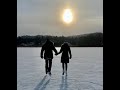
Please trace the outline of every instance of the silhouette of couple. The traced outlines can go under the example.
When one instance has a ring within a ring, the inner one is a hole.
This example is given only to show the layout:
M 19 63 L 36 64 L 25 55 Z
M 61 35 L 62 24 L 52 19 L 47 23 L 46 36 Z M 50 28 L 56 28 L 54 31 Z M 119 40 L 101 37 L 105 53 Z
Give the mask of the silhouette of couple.
M 72 57 L 71 52 L 71 50 L 67 42 L 64 42 L 61 46 L 61 48 L 59 52 L 57 52 L 57 51 L 53 43 L 53 42 L 48 39 L 47 39 L 44 45 L 42 46 L 41 51 L 41 58 L 43 59 L 44 57 L 45 61 L 45 70 L 46 74 L 50 74 L 51 75 L 52 60 L 53 58 L 53 50 L 55 53 L 55 55 L 57 55 L 61 53 L 62 53 L 61 60 L 63 71 L 62 75 L 64 75 L 65 72 L 67 76 L 67 63 L 69 63 L 69 59 L 73 58 Z M 43 58 L 43 54 L 44 52 L 44 56 Z M 65 65 L 65 70 L 64 68 Z

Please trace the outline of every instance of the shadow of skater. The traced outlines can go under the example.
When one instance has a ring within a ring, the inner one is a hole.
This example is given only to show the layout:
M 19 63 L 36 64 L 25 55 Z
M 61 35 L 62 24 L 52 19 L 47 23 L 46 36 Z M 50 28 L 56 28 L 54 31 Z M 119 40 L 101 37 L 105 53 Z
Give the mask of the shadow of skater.
M 67 76 L 64 77 L 63 75 L 62 78 L 60 86 L 60 90 L 68 90 L 68 85 L 67 80 Z
M 35 88 L 34 90 L 45 90 L 46 87 L 50 80 L 49 78 L 45 83 L 45 80 L 47 76 L 46 74 L 41 81 Z

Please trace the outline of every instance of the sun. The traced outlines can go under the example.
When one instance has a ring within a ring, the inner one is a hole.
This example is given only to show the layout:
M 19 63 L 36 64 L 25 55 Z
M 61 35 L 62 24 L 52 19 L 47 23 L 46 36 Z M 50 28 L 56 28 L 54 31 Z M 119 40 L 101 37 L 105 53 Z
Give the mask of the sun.
M 71 9 L 65 9 L 63 15 L 63 20 L 65 23 L 70 24 L 73 20 L 73 15 Z

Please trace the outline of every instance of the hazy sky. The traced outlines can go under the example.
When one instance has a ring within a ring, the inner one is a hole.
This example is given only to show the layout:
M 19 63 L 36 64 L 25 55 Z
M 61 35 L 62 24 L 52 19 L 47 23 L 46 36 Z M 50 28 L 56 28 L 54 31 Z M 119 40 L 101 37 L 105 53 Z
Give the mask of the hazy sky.
M 26 35 L 66 35 L 75 35 L 87 33 L 99 32 L 103 32 L 103 0 L 17 0 L 17 36 Z M 62 21 L 61 17 L 63 10 L 67 7 L 70 7 L 68 8 L 72 9 L 74 16 L 73 22 L 69 25 L 67 25 Z

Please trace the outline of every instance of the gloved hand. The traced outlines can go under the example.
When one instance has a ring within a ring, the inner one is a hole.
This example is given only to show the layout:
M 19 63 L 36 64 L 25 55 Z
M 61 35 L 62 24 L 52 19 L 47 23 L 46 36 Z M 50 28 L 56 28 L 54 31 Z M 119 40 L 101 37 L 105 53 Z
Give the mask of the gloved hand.
M 55 53 L 55 55 L 58 55 L 58 53 Z

